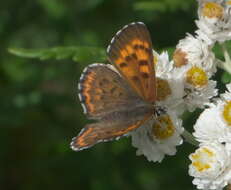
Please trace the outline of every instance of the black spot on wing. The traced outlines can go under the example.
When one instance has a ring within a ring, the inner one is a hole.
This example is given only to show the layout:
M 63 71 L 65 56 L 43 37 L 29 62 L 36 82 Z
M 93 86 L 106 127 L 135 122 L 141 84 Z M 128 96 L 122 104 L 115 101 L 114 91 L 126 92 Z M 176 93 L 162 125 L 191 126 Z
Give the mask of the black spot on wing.
M 133 54 L 132 52 L 131 57 L 136 60 L 138 59 L 136 54 L 134 53 Z
M 125 60 L 128 62 L 132 60 L 132 57 L 129 55 L 125 57 Z
M 141 76 L 146 79 L 149 78 L 149 74 L 145 72 L 141 72 Z
M 126 64 L 128 63 L 123 62 L 118 65 L 122 68 L 129 66 Z
M 144 66 L 148 65 L 148 61 L 146 60 L 139 60 L 139 64 L 140 66 Z
M 132 76 L 131 79 L 136 82 L 139 81 L 139 77 L 137 76 Z

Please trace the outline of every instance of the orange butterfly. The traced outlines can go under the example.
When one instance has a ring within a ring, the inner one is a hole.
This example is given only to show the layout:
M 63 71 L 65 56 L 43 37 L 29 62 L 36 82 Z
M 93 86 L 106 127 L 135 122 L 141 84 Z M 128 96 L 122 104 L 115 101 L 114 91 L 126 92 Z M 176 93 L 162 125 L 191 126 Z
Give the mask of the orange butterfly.
M 144 24 L 140 22 L 128 24 L 115 34 L 107 50 L 109 60 L 115 67 L 109 64 L 93 64 L 85 68 L 79 82 L 79 98 L 85 113 L 89 119 L 97 120 L 97 122 L 91 124 L 87 124 L 81 131 L 77 137 L 73 138 L 71 144 L 71 148 L 76 151 L 79 151 L 91 147 L 97 143 L 117 139 L 134 130 L 153 117 L 155 111 L 156 89 L 156 81 L 154 67 L 154 61 L 152 49 L 152 44 L 149 32 Z

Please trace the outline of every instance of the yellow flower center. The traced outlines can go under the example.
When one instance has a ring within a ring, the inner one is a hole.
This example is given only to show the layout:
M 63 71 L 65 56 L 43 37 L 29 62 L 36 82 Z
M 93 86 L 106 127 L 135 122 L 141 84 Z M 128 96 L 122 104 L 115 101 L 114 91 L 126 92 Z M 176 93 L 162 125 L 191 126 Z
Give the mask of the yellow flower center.
M 204 70 L 198 67 L 194 66 L 192 68 L 187 71 L 186 76 L 186 80 L 187 82 L 195 87 L 201 87 L 207 85 L 208 81 L 208 78 Z
M 227 5 L 231 5 L 231 0 L 230 0 L 226 2 Z
M 156 118 L 155 124 L 154 122 L 152 129 L 152 134 L 158 139 L 163 140 L 170 137 L 174 134 L 175 130 L 175 128 L 171 119 L 168 115 L 163 115 Z
M 228 101 L 224 107 L 223 113 L 223 117 L 226 122 L 230 127 L 231 125 L 231 101 Z
M 157 101 L 162 101 L 166 99 L 170 94 L 171 96 L 171 89 L 167 80 L 162 79 L 158 78 L 156 78 L 157 92 Z
M 196 152 L 190 155 L 190 158 L 192 162 L 192 164 L 194 167 L 198 172 L 202 172 L 208 170 L 210 167 L 211 169 L 211 163 L 215 162 L 214 161 L 214 156 L 215 156 L 214 152 L 205 147 L 204 147 L 197 149 Z
M 156 65 L 158 61 L 158 57 L 154 55 L 154 60 L 153 58 L 154 66 Z
M 180 67 L 184 65 L 187 65 L 188 63 L 188 61 L 186 57 L 187 56 L 186 52 L 185 52 L 180 49 L 176 49 L 173 55 L 174 65 L 176 67 Z
M 206 3 L 205 3 L 202 9 L 202 15 L 209 18 L 216 18 L 221 19 L 223 16 L 224 12 L 224 8 L 220 5 L 216 3 L 212 2 L 208 2 Z

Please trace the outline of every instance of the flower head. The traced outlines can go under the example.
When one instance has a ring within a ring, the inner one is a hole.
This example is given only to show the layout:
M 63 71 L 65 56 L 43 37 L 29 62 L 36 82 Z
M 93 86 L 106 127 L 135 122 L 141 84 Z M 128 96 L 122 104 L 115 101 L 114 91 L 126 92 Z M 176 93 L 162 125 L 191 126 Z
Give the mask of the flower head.
M 157 62 L 155 66 L 156 74 L 157 97 L 157 101 L 156 104 L 160 106 L 167 107 L 170 109 L 174 109 L 177 114 L 180 115 L 185 111 L 182 106 L 178 106 L 181 105 L 183 100 L 182 98 L 184 94 L 184 89 L 183 78 L 178 74 L 174 72 L 174 62 L 169 60 L 168 52 L 164 52 L 159 55 L 158 53 L 154 52 L 154 55 L 158 61 Z
M 189 167 L 189 175 L 193 176 L 194 177 L 193 182 L 193 184 L 197 186 L 198 189 L 217 189 L 221 188 L 221 189 L 227 185 L 231 179 L 231 161 L 230 152 L 226 149 L 224 145 L 216 143 L 211 143 L 207 144 L 203 144 L 193 153 L 189 156 L 190 159 L 192 163 Z
M 210 39 L 214 42 L 218 41 L 219 42 L 223 42 L 231 39 L 231 20 L 230 3 L 229 1 L 225 2 L 224 0 L 213 0 L 215 1 L 207 0 L 199 1 L 199 8 L 198 10 L 199 20 L 195 21 L 200 31 L 203 33 Z
M 204 111 L 203 112 L 198 119 L 194 127 L 195 132 L 193 134 L 199 142 L 203 143 L 206 142 L 211 142 L 224 143 L 231 142 L 231 132 L 230 128 L 226 125 L 222 118 L 222 109 L 219 108 L 214 106 L 214 107 L 209 108 Z
M 186 107 L 184 108 L 190 111 L 194 111 L 197 108 L 202 108 L 209 103 L 211 98 L 217 95 L 216 82 L 217 81 L 210 80 L 211 74 L 213 73 L 206 72 L 206 70 L 202 67 L 194 65 L 189 65 L 178 68 L 174 68 L 174 75 L 181 79 L 183 84 L 183 88 L 182 105 L 180 106 Z
M 192 66 L 188 71 L 187 69 L 186 76 L 186 82 L 191 85 L 195 87 L 199 87 L 199 88 L 207 85 L 208 83 L 208 77 L 205 71 L 201 68 L 196 66 Z
M 189 84 L 189 85 L 186 84 L 185 90 L 184 103 L 187 108 L 189 111 L 193 111 L 197 108 L 203 108 L 208 104 L 210 103 L 211 98 L 217 95 L 216 82 L 217 81 L 209 80 L 206 86 L 199 88 L 193 86 Z
M 182 125 L 182 121 L 178 118 L 174 112 L 167 112 L 167 113 L 159 116 L 148 122 L 144 125 L 139 128 L 135 131 L 131 133 L 132 139 L 132 145 L 138 149 L 137 151 L 137 155 L 144 155 L 149 161 L 158 162 L 156 161 L 161 162 L 163 159 L 165 155 L 175 155 L 176 151 L 176 146 L 182 144 L 182 140 L 181 136 L 180 136 L 183 131 Z
M 215 57 L 212 51 L 211 50 L 212 46 L 211 46 L 205 41 L 201 39 L 200 40 L 200 35 L 195 37 L 189 34 L 184 39 L 180 40 L 177 46 L 173 56 L 174 64 L 174 66 L 178 68 L 183 67 L 187 67 L 188 65 L 201 67 L 208 73 L 209 73 L 213 74 L 216 70 L 216 66 L 214 61 Z
M 193 134 L 197 139 L 198 141 L 203 143 L 208 142 L 215 142 L 215 141 L 219 143 L 231 143 L 231 95 L 230 91 L 227 91 L 227 92 L 221 95 L 221 99 L 217 99 L 216 103 L 210 104 L 210 108 L 208 108 L 202 112 L 202 113 L 198 119 L 194 127 L 195 132 Z M 227 85 L 228 89 L 231 90 L 229 85 Z
M 230 83 L 227 87 L 228 91 L 221 95 L 221 98 L 210 104 L 209 103 L 210 107 L 203 111 L 199 118 L 194 126 L 195 131 L 193 134 L 200 143 L 200 148 L 196 150 L 196 152 L 190 155 L 190 159 L 192 162 L 189 169 L 189 174 L 195 177 L 193 182 L 197 187 L 199 189 L 221 189 L 231 182 L 231 87 Z

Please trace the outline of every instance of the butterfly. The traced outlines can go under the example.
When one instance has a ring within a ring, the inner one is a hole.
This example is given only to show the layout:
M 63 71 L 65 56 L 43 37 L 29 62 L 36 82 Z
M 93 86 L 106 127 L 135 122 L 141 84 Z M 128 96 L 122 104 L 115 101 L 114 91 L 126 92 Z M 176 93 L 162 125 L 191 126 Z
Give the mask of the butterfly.
M 135 22 L 125 26 L 120 30 L 116 34 L 112 39 L 107 49 L 107 55 L 111 64 L 92 64 L 85 68 L 80 78 L 80 81 L 78 85 L 79 92 L 79 96 L 84 112 L 88 119 L 95 120 L 95 122 L 87 125 L 81 130 L 77 137 L 72 138 L 71 147 L 74 151 L 79 151 L 91 147 L 98 143 L 118 139 L 123 136 L 126 136 L 129 132 L 133 131 L 152 118 L 155 112 L 156 90 L 156 81 L 154 67 L 154 61 L 151 38 L 148 30 L 144 23 L 140 22 Z

